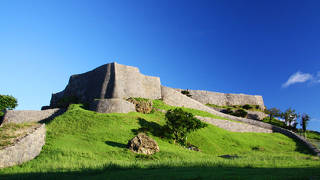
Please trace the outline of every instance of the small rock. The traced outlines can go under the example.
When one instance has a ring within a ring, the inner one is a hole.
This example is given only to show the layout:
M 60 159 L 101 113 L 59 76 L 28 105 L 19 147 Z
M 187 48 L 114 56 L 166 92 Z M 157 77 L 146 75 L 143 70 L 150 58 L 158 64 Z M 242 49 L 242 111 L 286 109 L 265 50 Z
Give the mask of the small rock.
M 154 140 L 143 133 L 139 133 L 139 134 L 128 142 L 128 148 L 134 152 L 149 155 L 153 154 L 160 151 L 159 147 L 158 144 Z

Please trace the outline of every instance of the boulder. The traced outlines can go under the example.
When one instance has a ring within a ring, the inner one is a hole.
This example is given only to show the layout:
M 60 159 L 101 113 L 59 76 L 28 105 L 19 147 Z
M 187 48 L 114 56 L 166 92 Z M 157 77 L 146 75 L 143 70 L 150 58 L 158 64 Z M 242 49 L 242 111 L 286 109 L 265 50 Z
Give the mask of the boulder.
M 143 133 L 139 133 L 137 136 L 130 140 L 129 141 L 127 147 L 134 152 L 149 155 L 153 154 L 160 151 L 158 144 L 154 140 Z

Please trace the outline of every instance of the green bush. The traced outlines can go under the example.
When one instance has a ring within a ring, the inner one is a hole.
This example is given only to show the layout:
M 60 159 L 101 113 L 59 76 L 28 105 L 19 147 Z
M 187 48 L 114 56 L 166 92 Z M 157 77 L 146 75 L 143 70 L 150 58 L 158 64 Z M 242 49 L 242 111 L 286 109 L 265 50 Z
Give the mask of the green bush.
M 246 104 L 242 106 L 242 108 L 248 110 L 253 108 L 251 105 L 247 104 Z
M 191 97 L 192 96 L 188 90 L 182 90 L 181 93 L 189 97 Z
M 222 112 L 226 114 L 233 114 L 234 113 L 232 109 L 233 108 L 226 108 L 228 109 L 223 109 Z
M 164 130 L 165 132 L 168 136 L 173 138 L 175 142 L 177 141 L 182 144 L 185 145 L 187 140 L 187 136 L 190 132 L 203 128 L 207 126 L 207 124 L 194 117 L 193 114 L 184 111 L 180 108 L 177 108 L 172 110 L 168 110 L 165 116 L 166 116 L 166 125 L 164 126 Z
M 4 110 L 8 109 L 11 110 L 13 109 L 18 105 L 17 100 L 17 99 L 10 95 L 0 95 L 0 117 L 4 115 Z
M 248 113 L 244 110 L 243 109 L 239 109 L 235 111 L 232 115 L 239 117 L 243 117 L 243 118 L 247 116 Z

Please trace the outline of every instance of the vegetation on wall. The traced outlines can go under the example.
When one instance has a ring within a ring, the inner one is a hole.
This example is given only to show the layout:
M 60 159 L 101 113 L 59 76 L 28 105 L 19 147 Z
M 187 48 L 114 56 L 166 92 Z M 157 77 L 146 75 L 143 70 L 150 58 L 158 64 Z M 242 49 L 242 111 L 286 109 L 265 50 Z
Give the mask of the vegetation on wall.
M 146 114 L 151 113 L 153 112 L 152 101 L 148 99 L 144 98 L 135 97 L 131 97 L 127 99 L 127 101 L 132 103 L 135 104 L 135 108 L 137 112 L 140 112 Z

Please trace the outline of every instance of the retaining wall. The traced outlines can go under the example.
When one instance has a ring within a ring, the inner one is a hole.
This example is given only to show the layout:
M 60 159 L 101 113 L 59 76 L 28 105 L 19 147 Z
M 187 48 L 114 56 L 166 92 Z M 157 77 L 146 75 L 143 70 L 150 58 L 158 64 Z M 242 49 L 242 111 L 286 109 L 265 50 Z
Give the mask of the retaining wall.
M 247 104 L 254 105 L 259 105 L 261 109 L 265 108 L 264 104 L 263 97 L 259 95 L 255 95 L 237 94 L 223 93 L 215 92 L 200 90 L 188 90 L 191 96 L 191 98 L 196 100 L 204 104 L 213 104 L 221 106 L 232 105 L 243 105 Z M 181 89 L 176 89 L 176 90 L 181 92 L 183 90 Z
M 312 144 L 302 137 L 291 131 L 266 123 L 259 121 L 242 118 L 222 113 L 210 108 L 195 100 L 184 95 L 172 88 L 161 86 L 162 96 L 163 101 L 167 104 L 170 105 L 174 106 L 191 108 L 200 110 L 208 112 L 215 115 L 233 120 L 242 122 L 267 129 L 269 129 L 275 132 L 281 133 L 287 136 L 295 139 L 303 143 L 313 152 L 318 156 L 320 156 L 320 150 L 318 149 Z
M 134 104 L 122 99 L 117 98 L 113 98 L 111 99 L 105 99 L 95 100 L 91 105 L 90 109 L 97 112 L 104 113 L 122 113 L 135 112 L 135 106 Z
M 45 124 L 41 124 L 40 126 L 36 128 L 25 136 L 21 138 L 13 145 L 0 150 L 0 168 L 2 168 L 17 165 L 22 163 L 33 159 L 40 154 L 42 148 L 45 143 L 45 135 L 46 133 Z
M 42 111 L 32 110 L 7 110 L 3 118 L 3 123 L 1 124 L 10 123 L 16 123 L 33 122 L 37 122 L 48 119 L 53 118 L 61 114 L 63 110 L 56 108 L 57 109 L 40 110 Z

